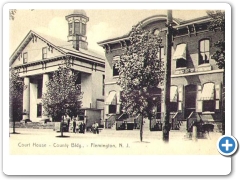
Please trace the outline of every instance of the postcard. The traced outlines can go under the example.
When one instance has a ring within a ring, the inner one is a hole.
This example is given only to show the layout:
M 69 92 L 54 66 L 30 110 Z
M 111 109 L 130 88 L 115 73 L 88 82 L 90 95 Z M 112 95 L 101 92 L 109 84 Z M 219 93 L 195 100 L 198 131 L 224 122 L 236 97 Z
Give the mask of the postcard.
M 3 121 L 3 172 L 8 175 L 171 175 L 228 175 L 231 171 L 231 155 L 237 151 L 237 141 L 231 135 L 231 6 L 225 3 L 160 3 L 128 3 L 126 8 L 126 3 L 47 3 L 7 3 L 3 9 L 3 22 L 6 26 L 3 32 L 4 48 L 3 74 L 7 77 L 2 81 L 9 86 L 4 87 L 4 118 L 10 121 Z M 68 162 L 72 167 L 66 169 Z M 225 54 L 228 60 L 225 65 Z

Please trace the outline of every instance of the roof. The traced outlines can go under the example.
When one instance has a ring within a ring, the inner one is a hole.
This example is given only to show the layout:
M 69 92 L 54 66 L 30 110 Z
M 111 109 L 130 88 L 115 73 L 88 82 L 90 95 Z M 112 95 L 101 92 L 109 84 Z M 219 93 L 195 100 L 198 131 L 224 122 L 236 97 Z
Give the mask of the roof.
M 73 12 L 73 14 L 81 14 L 87 16 L 86 12 L 85 11 L 81 9 L 79 10 L 80 9 L 75 9 Z
M 73 47 L 72 43 L 67 41 L 43 34 L 38 32 L 38 33 L 35 32 L 31 30 L 29 32 L 17 48 L 13 53 L 10 58 L 10 64 L 12 64 L 14 60 L 18 57 L 21 52 L 31 39 L 33 35 L 37 36 L 39 38 L 51 46 L 52 46 L 60 52 L 65 55 L 70 54 L 77 56 L 85 57 L 89 59 L 92 59 L 101 63 L 104 63 L 106 58 L 90 49 L 89 50 L 81 49 L 79 51 L 73 48 Z
M 188 20 L 184 20 L 177 18 L 173 18 L 173 22 L 174 24 L 173 26 L 179 27 L 190 24 L 200 22 L 206 22 L 210 20 L 209 16 L 203 16 L 201 17 L 200 17 Z M 165 15 L 156 15 L 143 19 L 142 21 L 135 25 L 136 26 L 137 26 L 141 23 L 144 26 L 154 21 L 160 20 L 167 19 L 167 16 Z M 98 43 L 100 46 L 104 44 L 113 42 L 121 40 L 127 40 L 130 34 L 130 32 L 126 34 L 125 35 L 113 38 L 111 38 L 98 42 Z

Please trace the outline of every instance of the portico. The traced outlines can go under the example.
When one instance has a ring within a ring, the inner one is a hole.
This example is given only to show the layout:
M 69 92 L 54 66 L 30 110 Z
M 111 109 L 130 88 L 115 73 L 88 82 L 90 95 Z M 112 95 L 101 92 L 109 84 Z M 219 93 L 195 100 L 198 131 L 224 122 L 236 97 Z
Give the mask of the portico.
M 104 92 L 103 88 L 105 63 L 105 59 L 93 51 L 88 49 L 86 38 L 86 24 L 89 19 L 84 11 L 74 10 L 72 14 L 66 16 L 67 23 L 69 24 L 73 23 L 75 26 L 73 30 L 68 32 L 68 41 L 65 41 L 58 39 L 30 30 L 29 32 L 14 52 L 10 58 L 10 67 L 18 71 L 20 76 L 23 80 L 24 84 L 23 99 L 23 115 L 22 120 L 28 120 L 38 122 L 42 120 L 51 119 L 42 106 L 42 95 L 47 92 L 47 88 L 46 84 L 51 77 L 54 71 L 58 70 L 59 67 L 67 58 L 70 62 L 72 73 L 78 73 L 77 84 L 79 84 L 83 93 L 82 106 L 83 109 L 94 110 L 94 118 L 101 120 L 101 112 L 103 109 Z M 76 28 L 84 28 L 84 31 Z M 85 37 L 79 39 L 73 37 Z M 81 26 L 76 25 L 80 22 Z M 99 112 L 96 116 L 96 111 Z M 76 18 L 77 23 L 74 22 Z

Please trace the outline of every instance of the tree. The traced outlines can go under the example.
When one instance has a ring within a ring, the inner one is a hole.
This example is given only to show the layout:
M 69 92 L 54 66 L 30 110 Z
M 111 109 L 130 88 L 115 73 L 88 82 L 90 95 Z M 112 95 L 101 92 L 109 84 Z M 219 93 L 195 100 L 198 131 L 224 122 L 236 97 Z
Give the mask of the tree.
M 19 75 L 18 71 L 14 69 L 10 69 L 9 89 L 9 100 L 10 120 L 13 121 L 13 133 L 17 133 L 15 131 L 15 122 L 21 120 L 22 116 L 22 108 L 23 96 L 24 84 L 22 80 L 19 76 Z
M 9 20 L 14 20 L 15 18 L 15 14 L 16 16 L 17 10 L 15 9 L 10 9 L 9 12 Z M 30 9 L 32 11 L 35 9 Z
M 223 39 L 220 39 L 214 43 L 214 48 L 215 46 L 216 50 L 211 57 L 213 59 L 216 61 L 216 65 L 217 65 L 219 69 L 223 69 L 224 70 L 223 75 L 223 80 L 222 99 L 222 122 L 222 133 L 224 136 L 225 132 L 225 36 L 224 38 L 225 30 L 225 12 L 220 10 L 215 10 L 217 11 L 207 11 L 208 16 L 211 18 L 210 25 L 209 23 L 208 29 L 211 31 L 215 31 L 219 30 L 223 32 Z
M 210 25 L 209 23 L 208 29 L 211 31 L 215 31 L 219 29 L 219 30 L 223 32 L 224 35 L 225 31 L 225 12 L 223 11 L 217 10 L 215 11 L 207 11 L 208 16 L 212 17 L 211 18 Z M 225 69 L 225 39 L 219 39 L 218 41 L 214 43 L 214 47 L 218 48 L 217 49 L 214 53 L 211 58 L 215 60 L 217 65 L 218 65 L 219 69 Z
M 163 80 L 163 63 L 158 59 L 158 55 L 161 45 L 162 39 L 149 31 L 142 29 L 141 24 L 140 26 L 132 28 L 129 39 L 131 44 L 127 47 L 124 54 L 120 58 L 116 65 L 119 67 L 119 78 L 117 83 L 121 86 L 122 90 L 122 105 L 127 114 L 134 116 L 141 115 L 140 128 L 140 139 L 142 142 L 143 128 L 143 118 L 150 118 L 154 116 L 153 108 L 156 106 L 156 101 L 153 94 L 149 93 L 152 89 L 157 87 Z
M 14 20 L 15 16 L 15 15 L 17 11 L 16 9 L 10 9 L 9 12 L 9 20 Z
M 66 114 L 67 114 L 71 116 L 76 116 L 80 111 L 81 106 L 82 102 L 81 100 L 82 98 L 83 92 L 81 92 L 80 86 L 75 84 L 77 78 L 77 74 L 73 74 L 71 68 L 70 69 L 71 66 L 69 62 L 70 58 L 67 58 L 63 64 L 59 66 L 58 70 L 54 72 L 52 77 L 47 83 L 46 81 L 47 92 L 43 94 L 42 101 L 44 110 L 46 111 L 43 113 L 52 117 L 53 121 L 57 121 L 61 119 L 65 120 L 61 117 Z M 61 136 L 63 136 L 63 131 L 61 128 Z

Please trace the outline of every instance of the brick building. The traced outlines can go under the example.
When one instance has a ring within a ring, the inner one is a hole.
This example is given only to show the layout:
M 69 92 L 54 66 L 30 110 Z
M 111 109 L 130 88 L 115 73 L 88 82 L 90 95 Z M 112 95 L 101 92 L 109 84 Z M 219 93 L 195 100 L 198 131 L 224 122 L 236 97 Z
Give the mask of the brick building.
M 221 128 L 221 110 L 222 97 L 223 69 L 219 69 L 215 61 L 211 57 L 215 50 L 213 43 L 224 38 L 224 34 L 220 31 L 208 31 L 208 25 L 210 21 L 209 16 L 202 17 L 185 21 L 173 18 L 172 27 L 173 25 L 173 36 L 171 68 L 171 87 L 170 93 L 171 113 L 170 120 L 173 129 L 179 129 L 180 125 L 186 127 L 186 122 L 191 122 L 195 120 L 214 124 L 216 128 L 215 129 Z M 130 45 L 129 37 L 129 33 L 120 37 L 105 40 L 97 43 L 105 49 L 105 55 L 107 60 L 105 64 L 105 97 L 104 118 L 110 128 L 117 121 L 125 118 L 126 122 L 130 121 L 128 117 L 124 117 L 121 111 L 121 105 L 120 96 L 121 88 L 116 83 L 118 76 L 118 70 L 114 63 L 119 60 L 120 56 L 123 52 L 123 47 Z M 163 39 L 163 45 L 159 52 L 159 56 L 164 62 L 166 51 L 165 45 L 166 41 L 166 15 L 155 15 L 141 21 L 143 28 L 149 30 L 156 35 L 160 35 Z M 162 117 L 163 107 L 160 100 L 156 108 L 157 114 L 156 119 L 152 120 L 150 127 L 155 128 L 157 122 L 163 121 Z M 162 95 L 161 86 L 154 93 L 161 99 Z

